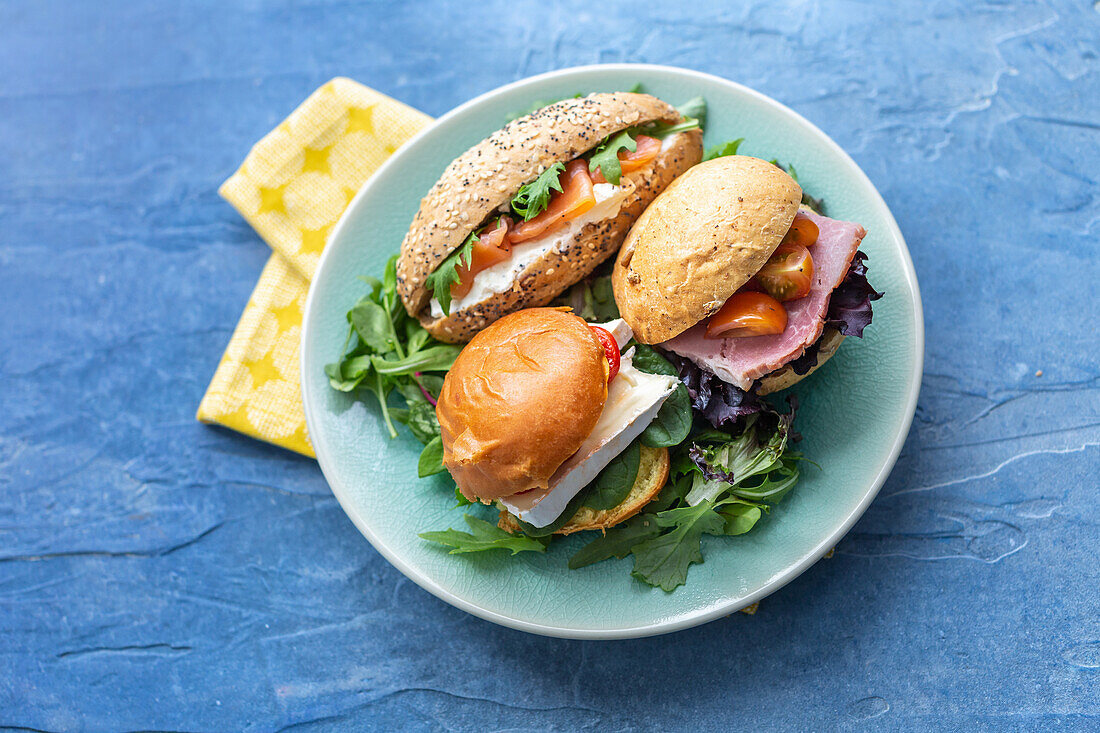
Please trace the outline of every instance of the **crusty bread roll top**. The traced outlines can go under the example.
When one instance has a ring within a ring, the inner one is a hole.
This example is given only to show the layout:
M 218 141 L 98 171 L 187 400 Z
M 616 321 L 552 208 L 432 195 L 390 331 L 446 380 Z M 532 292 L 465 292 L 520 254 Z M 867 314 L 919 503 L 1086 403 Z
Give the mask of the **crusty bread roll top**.
M 554 471 L 577 450 L 595 427 L 607 398 L 608 362 L 601 344 L 584 320 L 563 309 L 538 308 L 519 311 L 503 318 L 476 335 L 462 351 L 445 378 L 436 409 L 442 432 L 443 462 L 467 499 L 487 502 L 532 488 L 547 488 Z
M 797 213 L 802 194 L 800 186 L 783 170 L 765 161 L 747 156 L 726 156 L 696 165 L 671 183 L 640 216 L 622 244 L 611 278 L 619 310 L 640 342 L 651 344 L 667 341 L 715 313 L 740 288 L 756 274 L 783 240 Z

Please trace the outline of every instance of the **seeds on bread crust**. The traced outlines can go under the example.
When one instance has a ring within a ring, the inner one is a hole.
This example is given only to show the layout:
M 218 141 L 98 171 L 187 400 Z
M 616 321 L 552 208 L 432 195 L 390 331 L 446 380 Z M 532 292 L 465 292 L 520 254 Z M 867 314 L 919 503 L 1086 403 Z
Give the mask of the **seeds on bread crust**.
M 565 250 L 551 250 L 522 271 L 511 288 L 471 307 L 437 319 L 426 313 L 421 313 L 420 323 L 437 339 L 454 343 L 466 342 L 482 328 L 506 314 L 524 308 L 546 305 L 572 285 L 586 277 L 601 263 L 613 255 L 636 220 L 650 203 L 676 178 L 702 159 L 702 135 L 698 129 L 678 134 L 677 139 L 648 166 L 623 175 L 623 180 L 634 184 L 634 193 L 627 197 L 615 218 L 587 224 Z M 475 315 L 480 312 L 483 322 Z
M 425 280 L 447 255 L 463 243 L 471 231 L 509 201 L 519 188 L 555 162 L 568 162 L 596 146 L 607 136 L 631 126 L 653 121 L 679 122 L 681 116 L 672 106 L 650 95 L 629 93 L 597 93 L 578 99 L 569 99 L 548 106 L 510 123 L 455 159 L 424 198 L 401 247 L 397 268 L 398 292 L 409 314 L 418 317 L 430 299 Z

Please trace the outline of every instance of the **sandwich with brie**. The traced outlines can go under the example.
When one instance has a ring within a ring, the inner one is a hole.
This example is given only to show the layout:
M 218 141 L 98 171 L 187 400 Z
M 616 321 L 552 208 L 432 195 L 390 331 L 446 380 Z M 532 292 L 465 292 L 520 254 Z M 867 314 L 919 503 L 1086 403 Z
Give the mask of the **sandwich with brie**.
M 546 305 L 615 253 L 638 216 L 672 180 L 702 159 L 702 138 L 697 119 L 685 118 L 676 108 L 648 94 L 598 93 L 554 103 L 511 122 L 452 161 L 424 198 L 402 243 L 397 264 L 397 291 L 407 312 L 438 340 L 459 344 L 504 315 L 525 308 Z
M 507 315 L 477 334 L 458 356 L 443 382 L 436 408 L 442 439 L 442 462 L 467 500 L 496 504 L 502 511 L 501 528 L 535 537 L 611 527 L 641 511 L 665 485 L 669 472 L 669 450 L 647 446 L 638 440 L 679 384 L 674 376 L 647 373 L 633 366 L 634 349 L 623 350 L 632 336 L 622 319 L 599 325 L 590 324 L 563 308 L 533 308 Z M 614 478 L 604 472 L 616 461 Z
M 672 183 L 638 219 L 619 252 L 611 278 L 619 311 L 640 343 L 653 344 L 675 364 L 692 397 L 693 407 L 717 426 L 762 409 L 759 397 L 791 386 L 827 362 L 847 335 L 860 336 L 871 319 L 871 301 L 881 297 L 866 281 L 865 255 L 858 250 L 866 231 L 858 224 L 830 219 L 802 205 L 803 193 L 798 183 L 779 166 L 750 156 L 730 155 L 699 164 Z

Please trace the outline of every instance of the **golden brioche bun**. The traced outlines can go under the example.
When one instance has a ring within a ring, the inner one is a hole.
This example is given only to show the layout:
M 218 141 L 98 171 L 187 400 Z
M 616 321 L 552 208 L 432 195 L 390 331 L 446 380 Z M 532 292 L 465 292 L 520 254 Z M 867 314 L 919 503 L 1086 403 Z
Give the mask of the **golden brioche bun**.
M 584 320 L 563 309 L 538 308 L 519 311 L 504 317 L 482 331 L 464 348 L 446 376 L 436 409 L 443 443 L 443 462 L 466 498 L 487 502 L 533 488 L 546 488 L 556 469 L 580 447 L 597 423 L 607 397 L 608 362 L 601 344 Z
M 642 214 L 627 235 L 611 274 L 615 298 L 621 314 L 640 342 L 650 344 L 666 342 L 719 310 L 728 298 L 756 274 L 779 245 L 797 214 L 802 195 L 801 188 L 787 173 L 766 161 L 746 156 L 726 156 L 696 165 L 671 183 Z

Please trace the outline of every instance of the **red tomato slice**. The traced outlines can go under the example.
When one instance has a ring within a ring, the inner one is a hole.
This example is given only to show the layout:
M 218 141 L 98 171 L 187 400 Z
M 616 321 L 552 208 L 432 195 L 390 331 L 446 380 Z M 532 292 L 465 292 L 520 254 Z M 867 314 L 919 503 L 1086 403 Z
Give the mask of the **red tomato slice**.
M 608 382 L 610 383 L 618 373 L 620 366 L 620 351 L 617 343 L 611 333 L 602 327 L 589 325 L 589 327 L 593 332 L 603 347 L 609 366 Z
M 493 230 L 482 232 L 477 242 L 473 245 L 471 258 L 468 266 L 461 263 L 455 268 L 460 280 L 450 286 L 452 298 L 458 299 L 468 294 L 472 288 L 476 274 L 511 257 L 510 246 L 507 242 L 506 234 L 512 221 L 506 217 L 501 217 L 497 226 Z
M 628 173 L 642 168 L 654 160 L 660 152 L 662 144 L 660 140 L 648 136 L 640 135 L 636 138 L 637 147 L 635 151 L 620 150 L 618 154 L 621 169 L 623 173 Z M 591 175 L 593 183 L 608 183 L 598 167 Z
M 804 247 L 809 247 L 815 244 L 819 236 L 819 227 L 808 217 L 803 214 L 799 213 L 795 218 L 790 229 L 783 240 L 786 243 L 798 244 Z
M 569 220 L 586 212 L 596 204 L 592 186 L 592 181 L 587 169 L 588 163 L 580 158 L 570 162 L 559 177 L 559 183 L 563 190 L 553 194 L 546 209 L 530 221 L 520 222 L 514 226 L 508 234 L 508 241 L 513 244 L 534 239 L 563 225 Z
M 779 301 L 787 301 L 802 298 L 809 294 L 812 284 L 814 269 L 813 259 L 808 249 L 802 245 L 784 241 L 776 250 L 754 279 L 769 295 Z
M 723 338 L 735 338 L 782 333 L 787 323 L 787 313 L 781 303 L 765 293 L 742 291 L 731 296 L 718 312 L 709 319 L 704 338 L 714 339 Z

